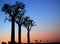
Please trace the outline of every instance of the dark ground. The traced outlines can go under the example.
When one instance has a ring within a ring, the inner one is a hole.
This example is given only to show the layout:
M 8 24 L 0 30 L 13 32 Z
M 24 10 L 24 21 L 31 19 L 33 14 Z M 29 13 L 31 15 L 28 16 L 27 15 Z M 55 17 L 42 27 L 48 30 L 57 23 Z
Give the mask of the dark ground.
M 53 42 L 51 43 L 29 43 L 32 44 L 60 44 L 60 42 Z M 2 42 L 2 44 L 6 44 L 8 43 Z M 12 43 L 13 44 L 19 44 L 17 43 Z M 28 44 L 26 43 L 21 43 L 24 44 Z M 10 44 L 11 44 L 11 43 L 10 43 Z

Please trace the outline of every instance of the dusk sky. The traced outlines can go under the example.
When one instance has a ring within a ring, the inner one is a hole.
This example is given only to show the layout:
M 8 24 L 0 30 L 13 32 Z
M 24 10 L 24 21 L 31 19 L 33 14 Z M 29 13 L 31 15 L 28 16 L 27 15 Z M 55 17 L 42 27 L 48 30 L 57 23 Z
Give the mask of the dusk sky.
M 38 40 L 39 43 L 39 40 L 43 40 L 41 41 L 46 42 L 46 40 L 49 40 L 49 42 L 57 42 L 55 41 L 59 42 L 60 40 L 60 0 L 0 0 L 0 44 L 2 41 L 6 42 L 10 41 L 11 37 L 10 34 L 11 36 L 11 22 L 8 21 L 8 20 L 5 22 L 4 23 L 5 17 L 6 16 L 4 12 L 2 12 L 2 7 L 5 3 L 12 4 L 13 4 L 17 1 L 22 2 L 26 5 L 25 6 L 26 11 L 25 16 L 29 16 L 32 20 L 33 19 L 36 25 L 37 26 L 32 27 L 31 31 L 30 32 L 30 38 L 31 42 L 35 42 L 35 40 Z M 22 38 L 21 38 L 23 43 L 26 42 L 27 42 L 27 29 L 24 27 L 22 27 Z M 17 43 L 18 39 L 18 26 L 16 23 L 15 28 L 15 40 Z

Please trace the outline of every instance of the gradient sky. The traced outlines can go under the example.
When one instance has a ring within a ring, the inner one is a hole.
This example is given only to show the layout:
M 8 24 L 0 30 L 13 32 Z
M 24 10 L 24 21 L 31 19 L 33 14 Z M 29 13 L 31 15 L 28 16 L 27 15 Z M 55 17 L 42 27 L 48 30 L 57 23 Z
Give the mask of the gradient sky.
M 19 2 L 22 1 L 26 6 L 25 10 L 26 9 L 25 17 L 27 14 L 27 16 L 31 16 L 29 17 L 34 20 L 36 25 L 37 26 L 32 27 L 32 29 L 30 33 L 30 35 L 31 39 L 30 37 L 31 42 L 35 42 L 35 40 L 39 40 L 37 41 L 42 40 L 44 42 L 46 42 L 46 40 L 50 40 L 48 41 L 51 42 L 60 41 L 60 0 L 18 0 Z M 5 13 L 3 11 L 2 13 L 2 9 L 1 11 L 3 4 L 4 6 L 4 3 L 14 4 L 17 0 L 0 0 L 0 44 L 2 41 L 6 42 L 10 41 L 11 29 L 11 22 L 8 21 L 4 22 L 5 17 Z M 27 31 L 23 26 L 22 29 L 22 42 L 27 42 Z M 15 33 L 16 31 L 15 36 L 15 41 L 18 41 L 18 27 L 16 23 L 15 28 Z

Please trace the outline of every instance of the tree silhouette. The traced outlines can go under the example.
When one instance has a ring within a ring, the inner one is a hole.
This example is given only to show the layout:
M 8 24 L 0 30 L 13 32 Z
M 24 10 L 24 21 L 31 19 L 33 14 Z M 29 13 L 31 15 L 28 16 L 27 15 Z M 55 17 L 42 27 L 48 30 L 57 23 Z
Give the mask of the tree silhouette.
M 38 41 L 39 40 L 35 40 L 36 44 Z
M 42 40 L 40 40 L 40 43 L 42 43 Z
M 48 39 L 47 42 L 48 44 Z
M 2 6 L 2 11 L 6 13 L 7 13 L 8 18 L 11 18 L 11 27 L 12 25 L 11 32 L 11 42 L 14 43 L 15 41 L 15 18 L 16 16 L 21 14 L 23 12 L 21 12 L 24 8 L 24 4 L 20 2 L 16 2 L 15 5 L 4 4 L 3 8 Z
M 25 4 L 21 3 L 23 8 L 20 9 L 20 13 L 16 16 L 16 22 L 18 25 L 18 43 L 21 44 L 21 27 L 23 23 L 23 19 L 25 11 Z
M 32 27 L 33 25 L 34 27 L 34 23 L 33 20 L 29 19 L 29 17 L 27 17 L 25 18 L 25 22 L 24 26 L 25 26 L 27 30 L 27 34 L 28 44 L 30 44 L 30 31 Z

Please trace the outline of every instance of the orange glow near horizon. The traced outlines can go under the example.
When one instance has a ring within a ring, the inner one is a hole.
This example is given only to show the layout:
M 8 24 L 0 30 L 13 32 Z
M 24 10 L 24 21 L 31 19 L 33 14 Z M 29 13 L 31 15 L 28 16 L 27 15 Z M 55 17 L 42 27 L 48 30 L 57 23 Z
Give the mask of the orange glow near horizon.
M 30 35 L 30 42 L 35 42 L 35 40 L 38 40 L 39 43 L 39 40 L 42 40 L 42 42 L 46 42 L 47 39 L 49 42 L 60 41 L 60 37 L 59 39 L 60 36 L 58 32 L 54 32 L 53 34 L 53 32 L 49 33 L 47 32 L 43 33 L 41 32 L 35 33 L 35 34 L 31 32 Z M 3 37 L 0 38 L 0 44 L 2 41 L 8 43 L 9 40 L 10 42 L 10 37 L 9 36 L 5 37 L 7 36 Z M 23 43 L 27 42 L 27 33 L 23 34 L 22 35 L 22 40 L 21 38 L 22 42 Z M 15 35 L 15 41 L 18 42 L 18 37 L 19 36 Z

